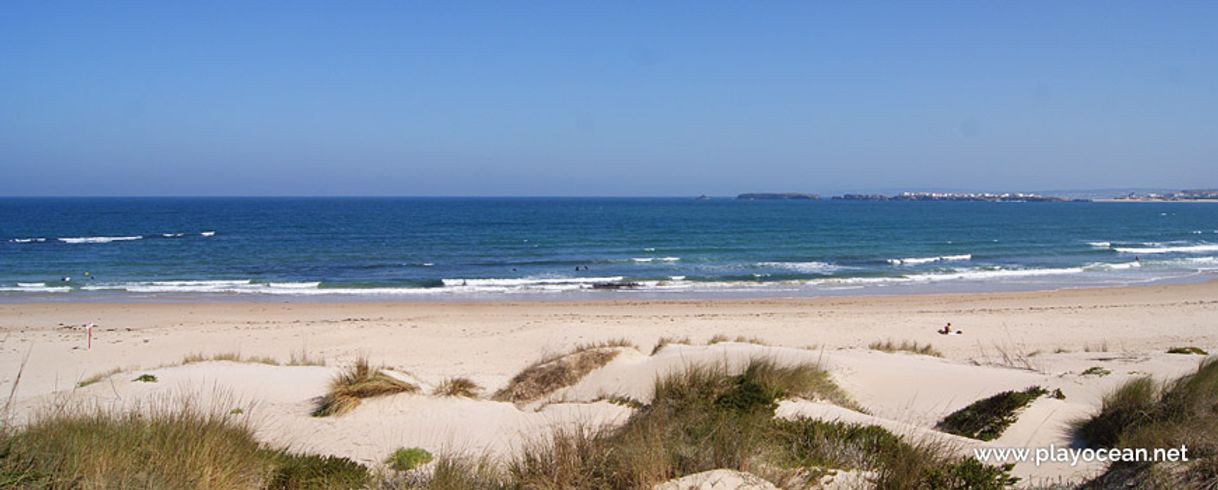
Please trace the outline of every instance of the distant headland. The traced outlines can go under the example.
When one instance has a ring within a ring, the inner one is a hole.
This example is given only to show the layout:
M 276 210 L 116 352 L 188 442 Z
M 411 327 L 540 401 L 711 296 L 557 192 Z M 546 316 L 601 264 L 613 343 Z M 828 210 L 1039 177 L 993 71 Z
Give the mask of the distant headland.
M 743 200 L 819 200 L 820 196 L 815 194 L 793 193 L 744 193 L 738 195 L 736 199 Z
M 1028 193 L 949 193 L 927 192 L 903 192 L 895 195 L 873 194 L 848 194 L 833 196 L 830 200 L 847 201 L 955 201 L 978 202 L 1089 202 L 1089 199 L 1076 199 Z M 738 200 L 820 200 L 819 196 L 815 194 L 793 193 L 744 193 L 737 196 Z
M 1177 192 L 1155 193 L 1130 193 L 1108 201 L 1127 202 L 1218 202 L 1218 189 L 1193 189 L 1189 190 L 1182 190 Z

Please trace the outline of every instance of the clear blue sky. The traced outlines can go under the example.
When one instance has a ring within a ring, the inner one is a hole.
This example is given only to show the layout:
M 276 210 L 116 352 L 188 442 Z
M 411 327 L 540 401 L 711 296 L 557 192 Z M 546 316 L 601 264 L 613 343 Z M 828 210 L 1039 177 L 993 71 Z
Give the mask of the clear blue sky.
M 67 2 L 0 2 L 0 195 L 722 195 L 748 191 L 839 191 L 905 188 L 1016 190 L 1113 187 L 1218 187 L 1218 1 L 841 2 Z

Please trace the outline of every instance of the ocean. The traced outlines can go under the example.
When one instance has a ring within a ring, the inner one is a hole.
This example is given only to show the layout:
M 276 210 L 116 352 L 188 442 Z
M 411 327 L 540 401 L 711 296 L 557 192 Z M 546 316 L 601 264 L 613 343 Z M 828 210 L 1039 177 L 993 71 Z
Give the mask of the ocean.
M 688 198 L 0 198 L 0 301 L 169 301 L 207 299 L 307 299 L 440 300 L 774 297 L 1053 289 L 1205 280 L 1218 274 L 1218 205 L 1203 203 L 1039 203 L 696 200 Z

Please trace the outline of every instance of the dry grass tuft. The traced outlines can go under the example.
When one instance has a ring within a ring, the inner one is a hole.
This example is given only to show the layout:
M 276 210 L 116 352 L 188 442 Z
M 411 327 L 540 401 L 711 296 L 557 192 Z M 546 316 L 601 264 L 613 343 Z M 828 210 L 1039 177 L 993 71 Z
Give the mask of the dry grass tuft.
M 89 376 L 83 379 L 77 383 L 77 388 L 83 388 L 109 378 L 114 375 L 122 372 L 122 368 L 114 368 L 107 371 Z
M 742 335 L 732 338 L 723 334 L 716 334 L 707 340 L 707 345 L 712 345 L 727 342 L 746 343 L 765 346 L 770 345 L 765 340 L 755 336 L 747 337 Z
M 438 396 L 455 397 L 478 398 L 483 389 L 470 379 L 462 377 L 456 377 L 444 380 L 435 390 L 433 394 Z
M 242 420 L 199 407 L 191 398 L 161 400 L 125 413 L 97 408 L 60 407 L 37 414 L 27 426 L 0 434 L 5 451 L 0 461 L 0 486 L 22 488 L 195 488 L 203 489 L 259 488 L 274 466 L 260 454 L 260 445 Z
M 567 386 L 573 385 L 594 370 L 606 365 L 620 354 L 621 348 L 628 347 L 634 348 L 634 344 L 624 341 L 612 341 L 602 343 L 581 345 L 569 353 L 563 355 L 547 356 L 523 370 L 510 380 L 507 386 L 495 393 L 491 399 L 507 402 L 520 403 L 536 400 Z
M 319 400 L 312 415 L 319 417 L 345 414 L 355 409 L 363 399 L 402 393 L 416 393 L 420 389 L 415 385 L 392 377 L 378 369 L 371 368 L 366 358 L 361 357 L 349 368 L 335 377 L 331 382 L 330 391 Z
M 664 349 L 668 345 L 672 344 L 685 345 L 692 345 L 693 343 L 689 337 L 670 337 L 666 336 L 660 338 L 650 354 L 655 355 Z
M 302 347 L 299 351 L 291 351 L 288 366 L 326 366 L 325 358 L 311 355 L 306 348 Z
M 181 362 L 182 365 L 202 362 L 217 361 L 223 361 L 249 363 L 254 363 L 278 366 L 280 363 L 274 358 L 267 356 L 255 356 L 243 357 L 239 352 L 226 352 L 213 354 L 209 356 L 201 353 L 194 353 L 186 355 Z
M 869 349 L 890 353 L 905 352 L 936 357 L 943 357 L 942 353 L 934 348 L 931 344 L 920 345 L 915 341 L 903 341 L 897 345 L 891 338 L 881 342 L 874 342 L 869 345 Z

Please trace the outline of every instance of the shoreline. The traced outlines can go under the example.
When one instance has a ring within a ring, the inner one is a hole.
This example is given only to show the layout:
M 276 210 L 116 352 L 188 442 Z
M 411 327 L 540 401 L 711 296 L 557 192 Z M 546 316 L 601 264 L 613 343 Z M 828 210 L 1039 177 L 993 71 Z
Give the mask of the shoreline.
M 1218 270 L 1200 270 L 1185 274 L 1151 277 L 1114 284 L 1079 282 L 1039 283 L 961 280 L 937 282 L 898 282 L 881 286 L 850 286 L 823 288 L 804 285 L 759 285 L 748 288 L 724 290 L 714 288 L 677 290 L 639 288 L 601 291 L 589 289 L 555 292 L 495 292 L 473 293 L 439 291 L 411 294 L 377 293 L 356 294 L 348 293 L 294 294 L 250 293 L 133 293 L 113 291 L 90 291 L 63 293 L 18 293 L 0 294 L 0 305 L 47 304 L 132 305 L 155 304 L 192 305 L 211 304 L 349 304 L 372 305 L 397 304 L 504 304 L 557 303 L 564 304 L 632 302 L 762 301 L 766 300 L 805 301 L 826 298 L 872 298 L 914 296 L 953 296 L 979 294 L 1021 294 L 1081 290 L 1093 290 L 1190 285 L 1218 282 Z

